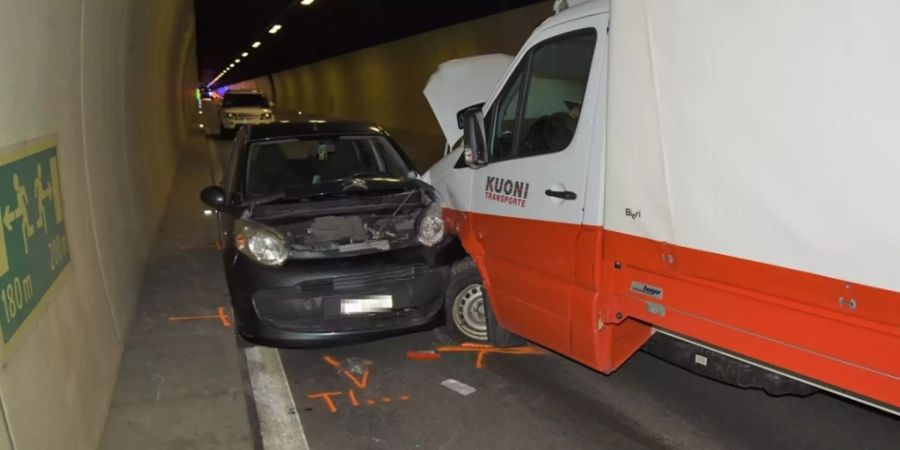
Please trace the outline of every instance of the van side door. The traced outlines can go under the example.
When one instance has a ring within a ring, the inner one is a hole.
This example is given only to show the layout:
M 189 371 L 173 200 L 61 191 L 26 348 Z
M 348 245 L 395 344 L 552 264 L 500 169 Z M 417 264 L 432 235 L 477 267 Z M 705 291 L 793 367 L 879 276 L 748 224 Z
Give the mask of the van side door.
M 486 140 L 489 151 L 488 164 L 474 171 L 471 205 L 473 233 L 482 254 L 476 254 L 494 312 L 501 325 L 515 333 L 559 351 L 568 350 L 570 343 L 570 300 L 575 280 L 575 245 L 582 226 L 594 112 L 592 98 L 596 98 L 600 83 L 600 70 L 591 70 L 605 55 L 607 14 L 577 19 L 537 32 L 525 46 L 503 86 L 484 110 Z

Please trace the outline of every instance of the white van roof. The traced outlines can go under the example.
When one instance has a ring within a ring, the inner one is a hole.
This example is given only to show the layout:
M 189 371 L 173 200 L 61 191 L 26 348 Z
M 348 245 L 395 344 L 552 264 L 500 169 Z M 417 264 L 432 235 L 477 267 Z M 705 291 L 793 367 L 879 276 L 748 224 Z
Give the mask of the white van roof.
M 554 6 L 554 14 L 543 22 L 535 31 L 535 33 L 541 30 L 582 17 L 606 13 L 610 12 L 610 0 L 557 0 Z

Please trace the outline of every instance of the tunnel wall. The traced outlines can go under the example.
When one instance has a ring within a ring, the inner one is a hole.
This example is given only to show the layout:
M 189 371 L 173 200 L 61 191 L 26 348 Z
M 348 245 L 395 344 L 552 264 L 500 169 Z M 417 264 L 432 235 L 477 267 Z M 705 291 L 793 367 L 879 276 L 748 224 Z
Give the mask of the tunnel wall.
M 25 142 L 47 136 L 56 136 L 64 215 L 70 255 L 69 264 L 8 345 L 4 345 L 0 373 L 0 395 L 4 417 L 0 448 L 35 449 L 79 449 L 96 448 L 106 419 L 127 332 L 133 316 L 143 270 L 172 184 L 179 152 L 189 137 L 192 123 L 190 96 L 195 83 L 193 2 L 186 0 L 0 0 L 0 28 L 2 32 L 0 84 L 0 155 L 14 151 Z M 7 243 L 11 233 L 4 232 Z
M 457 58 L 490 53 L 516 54 L 535 27 L 552 14 L 552 1 L 537 4 L 435 30 L 300 67 L 273 74 L 271 83 L 267 76 L 236 84 L 232 88 L 255 88 L 266 92 L 276 103 L 276 109 L 289 109 L 336 118 L 373 120 L 390 131 L 409 154 L 421 172 L 442 156 L 444 141 L 442 134 L 422 92 L 428 79 L 440 63 Z

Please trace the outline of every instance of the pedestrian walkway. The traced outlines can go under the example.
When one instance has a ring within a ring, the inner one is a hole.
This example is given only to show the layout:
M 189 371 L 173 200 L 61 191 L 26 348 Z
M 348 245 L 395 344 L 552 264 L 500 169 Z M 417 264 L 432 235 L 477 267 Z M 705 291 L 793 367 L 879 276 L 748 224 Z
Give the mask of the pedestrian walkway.
M 198 191 L 211 182 L 211 160 L 203 141 L 198 137 L 192 147 L 183 153 L 160 228 L 147 266 L 134 321 L 127 341 L 109 416 L 101 445 L 102 449 L 252 449 L 255 445 L 253 428 L 250 424 L 244 359 L 238 346 L 229 316 L 230 308 L 220 255 L 215 248 L 216 228 L 215 215 L 203 215 L 204 206 L 199 202 Z

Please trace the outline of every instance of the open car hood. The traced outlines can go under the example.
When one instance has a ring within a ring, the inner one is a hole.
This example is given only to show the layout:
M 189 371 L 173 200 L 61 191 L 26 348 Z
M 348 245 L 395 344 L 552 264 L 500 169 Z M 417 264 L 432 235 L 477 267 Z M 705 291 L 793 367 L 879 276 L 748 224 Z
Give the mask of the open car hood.
M 458 126 L 456 115 L 462 109 L 478 103 L 485 102 L 513 61 L 513 56 L 501 54 L 490 54 L 451 60 L 439 65 L 437 70 L 432 74 L 423 91 L 441 127 L 447 142 L 451 144 L 463 135 Z

